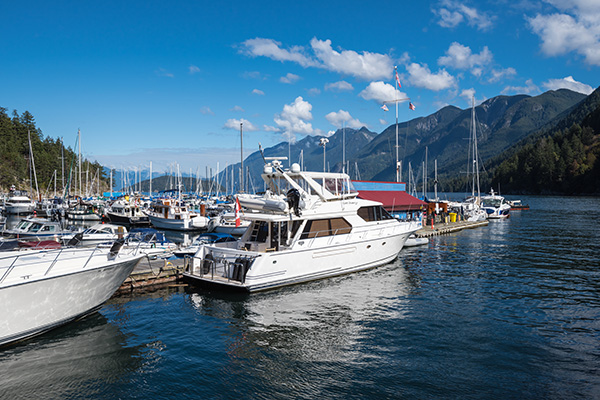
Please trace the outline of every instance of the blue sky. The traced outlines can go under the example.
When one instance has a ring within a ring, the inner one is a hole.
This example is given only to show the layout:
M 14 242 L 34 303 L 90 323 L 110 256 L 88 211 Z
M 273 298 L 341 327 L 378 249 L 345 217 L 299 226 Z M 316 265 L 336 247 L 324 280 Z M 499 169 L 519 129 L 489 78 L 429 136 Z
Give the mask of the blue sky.
M 478 103 L 501 94 L 536 94 L 564 87 L 588 94 L 600 84 L 600 4 L 598 0 L 389 2 L 339 1 L 274 2 L 270 1 L 26 1 L 1 3 L 3 17 L 0 26 L 0 106 L 32 113 L 45 136 L 63 137 L 66 144 L 74 147 L 78 128 L 82 131 L 83 155 L 115 169 L 147 169 L 152 160 L 154 172 L 179 167 L 183 171 L 204 174 L 207 167 L 215 169 L 240 160 L 239 122 L 244 122 L 244 155 L 257 151 L 259 142 L 266 148 L 285 140 L 299 140 L 308 135 L 327 135 L 344 125 L 355 128 L 365 126 L 378 133 L 396 121 L 393 105 L 387 113 L 381 109 L 382 102 L 398 96 L 409 97 L 417 109 L 409 111 L 407 102 L 399 104 L 399 121 L 428 115 L 449 104 L 467 109 L 473 96 Z M 394 66 L 398 68 L 401 85 L 400 93 L 395 93 Z

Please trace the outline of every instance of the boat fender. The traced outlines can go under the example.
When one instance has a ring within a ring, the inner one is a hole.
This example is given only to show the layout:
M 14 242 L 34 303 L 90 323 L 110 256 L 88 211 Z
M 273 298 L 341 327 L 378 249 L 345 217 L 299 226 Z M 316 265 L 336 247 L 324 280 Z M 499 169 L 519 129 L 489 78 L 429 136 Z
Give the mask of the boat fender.
M 207 275 L 211 268 L 211 266 L 214 262 L 214 258 L 211 253 L 207 254 L 206 254 L 203 261 L 202 262 L 202 273 Z

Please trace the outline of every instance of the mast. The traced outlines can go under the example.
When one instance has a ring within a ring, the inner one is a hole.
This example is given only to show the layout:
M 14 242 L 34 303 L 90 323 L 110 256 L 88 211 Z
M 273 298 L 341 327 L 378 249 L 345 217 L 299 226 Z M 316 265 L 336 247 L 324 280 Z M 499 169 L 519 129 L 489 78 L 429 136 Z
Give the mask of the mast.
M 473 187 L 472 191 L 473 191 L 472 195 L 474 196 L 475 184 L 475 180 L 476 178 L 477 192 L 477 197 L 479 201 L 480 195 L 479 177 L 478 158 L 477 141 L 475 121 L 475 113 L 474 98 L 472 98 L 472 125 L 473 147 L 473 166 L 474 170 L 473 179 Z
M 346 165 L 345 158 L 345 121 L 343 121 L 343 156 L 342 173 L 345 173 L 345 163 Z
M 29 148 L 30 152 L 31 166 L 35 182 L 37 196 L 39 201 L 41 201 L 41 195 L 39 191 L 36 172 L 35 168 L 35 164 L 31 140 L 30 131 L 28 128 L 28 134 Z
M 79 175 L 79 195 L 81 196 L 83 192 L 82 187 L 82 170 L 81 141 L 81 136 L 80 129 L 78 129 L 78 155 Z
M 150 161 L 150 169 L 149 186 L 149 191 L 151 197 L 152 195 L 152 161 Z
M 400 182 L 399 159 L 399 149 L 398 126 L 398 81 L 396 78 L 396 86 L 395 90 L 396 98 L 395 106 L 396 116 L 396 133 L 395 137 L 396 141 L 395 147 L 396 159 L 396 182 Z M 395 73 L 395 76 L 397 76 L 397 68 L 395 65 L 394 69 Z
M 240 140 L 241 144 L 240 149 L 241 158 L 240 179 L 240 192 L 244 193 L 244 178 L 243 147 L 243 124 L 244 123 L 240 122 Z

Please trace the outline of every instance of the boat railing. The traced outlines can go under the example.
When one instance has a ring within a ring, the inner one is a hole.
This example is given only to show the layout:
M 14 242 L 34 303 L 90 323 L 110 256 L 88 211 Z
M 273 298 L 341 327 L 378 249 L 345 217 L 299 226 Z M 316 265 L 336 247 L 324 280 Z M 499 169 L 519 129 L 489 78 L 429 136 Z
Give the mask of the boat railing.
M 81 269 L 85 269 L 101 248 L 97 247 L 87 254 L 90 249 L 76 249 L 70 248 L 35 251 L 35 255 L 42 254 L 51 256 L 31 261 L 32 251 L 26 251 L 16 255 L 4 257 L 0 257 L 0 264 L 4 261 L 14 258 L 8 267 L 0 267 L 0 273 L 4 268 L 4 272 L 0 277 L 0 285 L 6 280 L 11 273 L 19 268 L 27 268 L 31 270 L 27 272 L 35 271 L 34 267 L 37 266 L 41 268 L 45 265 L 49 264 L 42 276 L 47 276 L 60 261 L 67 261 L 72 262 L 78 260 L 85 260 Z M 23 276 L 29 278 L 31 274 Z M 67 257 L 60 257 L 67 254 Z M 26 261 L 21 263 L 22 259 Z M 52 257 L 55 252 L 56 256 Z M 68 257 L 69 254 L 73 256 Z
M 189 257 L 189 260 L 186 264 L 187 271 L 206 279 L 215 280 L 216 278 L 225 280 L 230 283 L 239 283 L 243 284 L 245 281 L 246 274 L 256 256 L 247 256 L 239 254 L 235 256 L 235 259 L 229 259 L 226 255 L 214 257 L 211 253 L 207 253 L 203 258 L 195 257 L 197 256 Z M 193 261 L 195 258 L 199 260 L 200 264 L 194 268 Z

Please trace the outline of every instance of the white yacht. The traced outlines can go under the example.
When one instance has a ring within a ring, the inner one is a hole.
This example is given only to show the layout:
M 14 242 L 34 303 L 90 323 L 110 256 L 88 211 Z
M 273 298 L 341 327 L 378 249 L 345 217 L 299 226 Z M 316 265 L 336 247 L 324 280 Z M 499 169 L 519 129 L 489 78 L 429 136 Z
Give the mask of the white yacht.
M 144 212 L 149 218 L 152 225 L 156 228 L 161 229 L 180 230 L 184 231 L 195 230 L 206 228 L 209 220 L 208 218 L 197 213 L 189 210 L 187 206 L 177 199 L 164 199 L 152 204 L 150 210 L 144 210 Z
M 57 250 L 18 252 L 8 251 L 0 254 L 0 333 L 0 346 L 9 343 L 42 333 L 53 328 L 84 316 L 96 310 L 113 295 L 144 255 L 135 251 L 129 252 L 120 251 L 121 242 L 115 242 L 114 246 L 105 249 L 67 248 Z
M 482 197 L 482 207 L 485 211 L 487 213 L 488 219 L 497 219 L 506 218 L 510 216 L 511 205 L 506 201 L 504 197 L 496 194 L 492 188 L 490 194 Z
M 245 218 L 251 221 L 250 227 L 238 241 L 202 245 L 184 272 L 183 277 L 191 283 L 252 292 L 305 282 L 368 269 L 395 260 L 409 235 L 418 229 L 416 224 L 398 221 L 386 212 L 380 203 L 357 198 L 358 193 L 353 188 L 348 175 L 337 173 L 303 172 L 297 164 L 293 164 L 290 170 L 282 170 L 276 158 L 271 164 L 266 165 L 262 176 L 268 189 L 264 196 L 237 195 L 241 206 L 256 212 L 245 212 Z
M 35 202 L 28 197 L 26 192 L 16 190 L 14 184 L 10 189 L 9 195 L 5 202 L 4 207 L 6 214 L 28 214 L 33 212 L 35 208 Z

